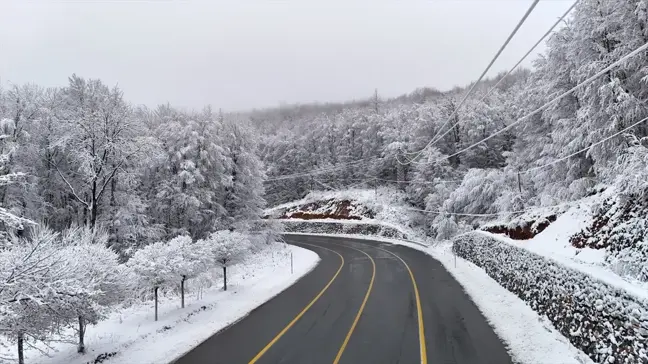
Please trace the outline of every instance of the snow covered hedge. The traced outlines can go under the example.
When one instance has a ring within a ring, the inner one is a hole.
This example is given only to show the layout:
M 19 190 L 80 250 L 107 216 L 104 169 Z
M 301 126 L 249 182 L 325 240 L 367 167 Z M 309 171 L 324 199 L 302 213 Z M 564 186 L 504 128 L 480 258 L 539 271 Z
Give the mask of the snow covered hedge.
M 486 273 L 507 289 L 529 304 L 538 313 L 546 316 L 561 333 L 575 346 L 591 357 L 597 363 L 648 363 L 648 303 L 631 296 L 620 290 L 583 273 L 570 269 L 550 260 L 523 249 L 505 243 L 479 233 L 470 233 L 456 237 L 453 242 L 453 251 L 459 256 L 470 261 L 484 269 Z
M 403 239 L 409 239 L 405 234 L 393 228 L 377 224 L 356 223 L 320 222 L 293 220 L 275 220 L 282 222 L 286 232 L 320 233 L 335 234 L 349 234 L 372 235 Z

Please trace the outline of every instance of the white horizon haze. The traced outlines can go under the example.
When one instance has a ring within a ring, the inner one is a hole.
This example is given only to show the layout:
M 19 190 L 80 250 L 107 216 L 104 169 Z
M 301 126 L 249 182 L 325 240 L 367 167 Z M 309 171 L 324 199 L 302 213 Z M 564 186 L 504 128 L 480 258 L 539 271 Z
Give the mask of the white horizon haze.
M 199 109 L 208 104 L 230 112 L 276 106 L 281 103 L 335 102 L 371 97 L 375 88 L 382 97 L 394 97 L 424 86 L 445 90 L 468 84 L 477 78 L 530 5 L 531 0 L 451 0 L 407 1 L 327 0 L 171 1 L 130 1 L 108 0 L 91 1 L 37 0 L 32 1 L 0 0 L 0 84 L 4 87 L 14 84 L 34 83 L 44 87 L 64 86 L 72 73 L 88 78 L 98 78 L 108 85 L 119 85 L 128 101 L 153 107 L 168 102 L 177 107 Z M 488 74 L 492 76 L 513 66 L 572 3 L 564 0 L 543 0 L 539 4 Z M 532 64 L 530 59 L 523 64 L 528 67 Z

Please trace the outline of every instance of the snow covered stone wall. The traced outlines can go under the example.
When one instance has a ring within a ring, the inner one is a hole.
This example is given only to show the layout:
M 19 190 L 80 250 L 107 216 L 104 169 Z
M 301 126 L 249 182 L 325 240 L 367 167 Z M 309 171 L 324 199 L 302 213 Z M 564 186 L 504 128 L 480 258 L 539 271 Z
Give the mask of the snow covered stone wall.
M 283 223 L 285 232 L 317 233 L 332 234 L 354 234 L 379 236 L 402 239 L 408 239 L 408 236 L 394 228 L 389 227 L 378 224 L 368 223 L 335 222 L 310 221 L 290 220 L 275 220 Z
M 580 272 L 565 267 L 544 257 L 478 233 L 469 233 L 456 237 L 453 242 L 453 250 L 455 254 L 481 267 L 502 286 L 515 294 L 523 300 L 534 310 L 548 318 L 562 335 L 569 339 L 571 343 L 591 357 L 597 363 L 648 363 L 648 303 L 627 294 L 623 291 Z

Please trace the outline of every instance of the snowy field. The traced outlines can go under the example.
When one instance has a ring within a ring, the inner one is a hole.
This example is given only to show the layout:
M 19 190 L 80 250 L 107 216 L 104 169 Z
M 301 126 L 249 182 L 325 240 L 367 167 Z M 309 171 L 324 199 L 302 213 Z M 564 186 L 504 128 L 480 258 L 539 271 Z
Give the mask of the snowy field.
M 523 364 L 545 364 L 549 363 L 572 364 L 593 363 L 587 355 L 577 349 L 563 336 L 553 328 L 550 322 L 536 313 L 525 303 L 490 277 L 479 267 L 453 254 L 450 242 L 434 244 L 429 246 L 393 239 L 352 235 L 322 234 L 306 234 L 306 235 L 343 236 L 355 239 L 361 239 L 379 241 L 406 246 L 427 253 L 442 263 L 445 267 L 461 285 L 505 344 L 514 360 Z
M 103 362 L 113 364 L 156 364 L 170 362 L 179 357 L 218 331 L 242 318 L 254 309 L 288 287 L 315 267 L 319 260 L 317 254 L 312 251 L 293 246 L 286 246 L 285 248 L 264 250 L 248 258 L 244 263 L 233 266 L 228 271 L 228 291 L 222 291 L 222 277 L 212 288 L 205 290 L 199 299 L 197 290 L 190 291 L 186 297 L 186 307 L 181 310 L 179 297 L 172 295 L 161 298 L 159 313 L 159 321 L 155 322 L 153 318 L 153 302 L 147 302 L 116 310 L 107 319 L 94 326 L 89 326 L 86 336 L 87 354 L 79 356 L 73 343 L 50 343 L 49 353 L 41 352 L 33 348 L 26 350 L 26 364 L 60 364 L 93 362 L 100 355 L 106 353 L 118 353 Z M 0 357 L 14 356 L 15 352 L 2 352 Z M 294 271 L 291 275 L 291 252 L 294 260 Z M 7 350 L 16 349 L 13 345 Z

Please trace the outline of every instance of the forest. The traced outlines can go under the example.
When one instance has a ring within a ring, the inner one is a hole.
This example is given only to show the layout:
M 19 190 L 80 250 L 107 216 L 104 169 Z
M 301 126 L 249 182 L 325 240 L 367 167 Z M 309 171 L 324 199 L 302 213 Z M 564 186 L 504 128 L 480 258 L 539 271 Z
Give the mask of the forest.
M 548 38 L 545 51 L 535 60 L 533 69 L 519 69 L 467 87 L 444 92 L 424 88 L 398 98 L 381 100 L 377 91 L 368 100 L 343 107 L 335 104 L 281 109 L 252 115 L 252 119 L 264 133 L 260 145 L 260 154 L 267 168 L 266 198 L 271 205 L 299 198 L 310 189 L 335 189 L 355 185 L 390 185 L 407 192 L 413 205 L 428 212 L 427 227 L 432 235 L 442 239 L 452 236 L 463 223 L 469 228 L 475 221 L 498 215 L 503 216 L 541 206 L 552 206 L 578 200 L 603 186 L 616 188 L 621 196 L 642 196 L 646 186 L 647 138 L 648 54 L 644 48 L 648 40 L 646 1 L 587 0 L 579 2 L 566 22 Z M 460 106 L 463 96 L 473 85 L 476 92 Z
M 603 188 L 613 188 L 622 199 L 644 199 L 648 178 L 648 9 L 646 0 L 581 0 L 565 23 L 548 38 L 545 51 L 537 57 L 531 69 L 520 69 L 446 92 L 426 87 L 396 98 L 382 98 L 378 90 L 365 100 L 342 103 L 299 105 L 237 113 L 216 111 L 210 107 L 195 112 L 163 104 L 154 108 L 129 103 L 120 89 L 94 79 L 71 75 L 65 87 L 45 88 L 33 84 L 13 85 L 0 89 L 0 326 L 2 335 L 18 342 L 43 339 L 63 326 L 78 327 L 80 352 L 86 323 L 99 321 L 105 308 L 126 295 L 148 296 L 168 282 L 174 287 L 212 267 L 224 267 L 245 252 L 257 250 L 275 240 L 280 228 L 261 219 L 265 207 L 301 198 L 312 190 L 343 189 L 353 186 L 390 186 L 407 192 L 412 206 L 423 211 L 426 232 L 435 239 L 447 239 L 493 216 L 513 216 L 529 209 L 574 202 Z M 463 96 L 474 86 L 475 93 L 464 100 Z

